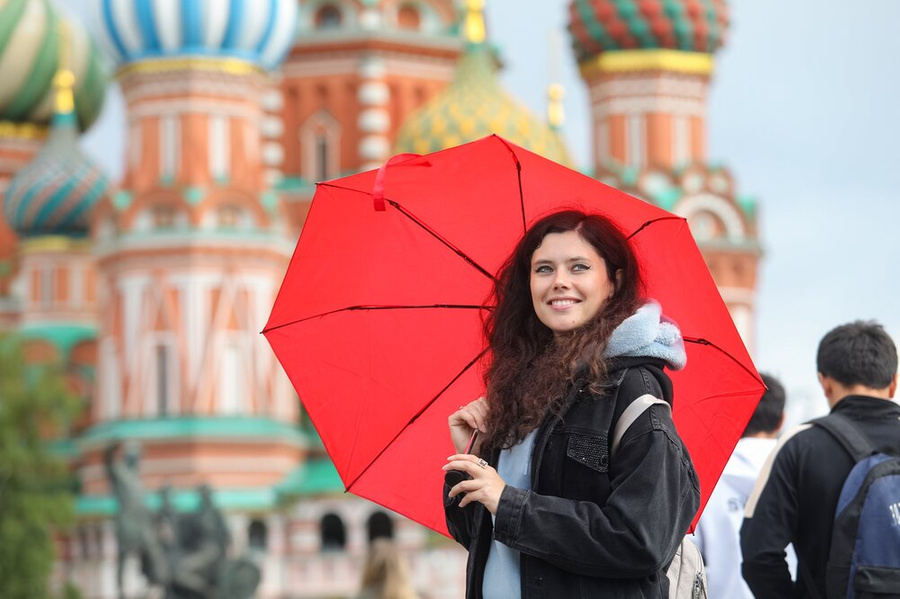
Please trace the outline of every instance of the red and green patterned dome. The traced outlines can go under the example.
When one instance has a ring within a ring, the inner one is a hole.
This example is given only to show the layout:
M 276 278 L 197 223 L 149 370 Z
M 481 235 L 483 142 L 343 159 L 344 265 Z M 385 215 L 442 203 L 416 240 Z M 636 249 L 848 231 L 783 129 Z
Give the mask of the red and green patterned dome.
M 573 46 L 579 63 L 607 51 L 649 49 L 666 49 L 707 53 L 713 53 L 723 45 L 729 22 L 727 0 L 570 0 L 568 30 L 572 36 Z

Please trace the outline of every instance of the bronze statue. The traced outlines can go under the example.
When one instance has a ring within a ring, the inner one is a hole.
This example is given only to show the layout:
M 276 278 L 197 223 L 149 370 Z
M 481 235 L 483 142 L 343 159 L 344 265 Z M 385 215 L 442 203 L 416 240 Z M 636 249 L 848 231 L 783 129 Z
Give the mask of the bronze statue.
M 115 452 L 122 444 L 117 442 L 107 447 L 104 453 L 104 461 L 108 479 L 119 505 L 114 519 L 117 544 L 117 570 L 116 579 L 119 599 L 124 599 L 123 576 L 125 562 L 129 555 L 136 555 L 140 560 L 142 572 L 152 586 L 164 586 L 170 578 L 169 565 L 160 543 L 154 532 L 154 516 L 145 503 L 144 498 L 145 493 L 138 472 L 138 463 L 141 449 L 134 443 L 127 443 L 122 452 L 122 460 L 114 460 Z
M 142 565 L 142 572 L 150 585 L 163 590 L 165 599 L 251 599 L 261 580 L 260 568 L 247 557 L 228 558 L 231 538 L 223 514 L 214 506 L 212 490 L 207 484 L 199 488 L 200 506 L 195 512 L 180 514 L 176 511 L 169 486 L 159 489 L 160 509 L 155 515 L 146 506 L 145 495 L 137 470 L 139 451 L 133 444 L 125 447 L 122 460 L 115 462 L 114 457 L 120 444 L 116 443 L 107 448 L 104 455 L 109 480 L 119 505 L 115 520 L 118 549 L 117 578 L 119 599 L 123 599 L 122 574 L 124 563 L 129 555 L 138 555 Z

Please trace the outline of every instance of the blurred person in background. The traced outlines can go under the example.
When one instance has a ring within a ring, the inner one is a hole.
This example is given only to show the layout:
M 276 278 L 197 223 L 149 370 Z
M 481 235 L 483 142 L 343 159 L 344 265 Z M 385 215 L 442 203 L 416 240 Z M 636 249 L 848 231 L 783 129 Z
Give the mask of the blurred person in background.
M 709 596 L 713 598 L 753 599 L 753 595 L 742 578 L 741 571 L 740 528 L 743 521 L 745 506 L 765 462 L 777 444 L 777 435 L 783 424 L 786 395 L 783 385 L 773 376 L 762 372 L 761 376 L 767 388 L 735 448 L 708 502 L 695 531 L 694 541 L 702 553 L 707 573 Z M 789 563 L 795 567 L 793 552 L 789 547 Z
M 363 570 L 360 591 L 355 599 L 418 599 L 419 596 L 412 586 L 408 565 L 398 550 L 394 542 L 386 538 L 379 538 L 372 541 Z

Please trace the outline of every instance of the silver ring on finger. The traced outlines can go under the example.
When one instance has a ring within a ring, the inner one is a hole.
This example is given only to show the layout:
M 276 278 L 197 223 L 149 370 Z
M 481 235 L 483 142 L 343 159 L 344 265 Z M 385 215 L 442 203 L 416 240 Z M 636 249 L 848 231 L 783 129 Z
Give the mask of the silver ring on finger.
M 478 462 L 477 460 L 477 465 L 484 469 L 488 466 L 488 462 L 482 458 L 479 458 Z

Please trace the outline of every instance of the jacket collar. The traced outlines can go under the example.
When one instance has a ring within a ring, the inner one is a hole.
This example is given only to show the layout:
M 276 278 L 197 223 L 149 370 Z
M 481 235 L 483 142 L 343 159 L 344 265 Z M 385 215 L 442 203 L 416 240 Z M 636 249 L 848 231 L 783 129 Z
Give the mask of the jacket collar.
M 876 397 L 859 395 L 850 395 L 845 397 L 841 400 L 832 408 L 831 413 L 839 412 L 847 416 L 866 418 L 879 418 L 893 416 L 900 418 L 900 405 L 894 401 Z

